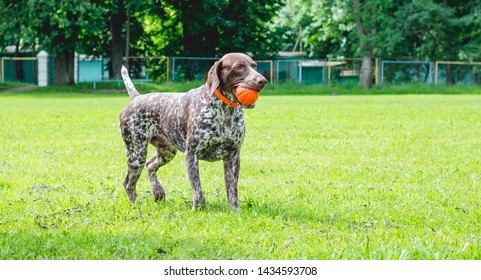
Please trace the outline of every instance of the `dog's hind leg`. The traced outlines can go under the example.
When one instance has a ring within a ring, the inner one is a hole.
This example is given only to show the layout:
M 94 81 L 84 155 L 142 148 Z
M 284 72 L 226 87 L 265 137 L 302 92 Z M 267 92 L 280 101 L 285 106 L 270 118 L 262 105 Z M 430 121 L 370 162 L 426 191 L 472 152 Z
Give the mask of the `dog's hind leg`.
M 143 167 L 145 163 L 145 156 L 144 156 L 142 161 L 142 156 L 138 155 L 140 156 L 133 157 L 129 157 L 128 164 L 128 171 L 125 179 L 123 184 L 127 193 L 128 198 L 131 202 L 135 202 L 136 198 L 137 198 L 136 189 L 136 185 L 139 178 L 141 174 Z
M 138 180 L 140 176 L 146 161 L 147 152 L 148 148 L 148 144 L 146 140 L 136 139 L 132 139 L 132 137 L 124 137 L 123 139 L 125 144 L 127 159 L 128 169 L 126 177 L 123 183 L 128 197 L 131 202 L 135 202 L 137 197 L 136 190 L 136 185 Z
M 175 157 L 177 150 L 172 146 L 165 145 L 163 141 L 159 139 L 155 139 L 150 142 L 156 149 L 156 154 L 148 161 L 146 165 L 151 185 L 152 185 L 152 191 L 156 202 L 162 201 L 165 196 L 165 193 L 163 188 L 158 179 L 156 173 L 160 167 L 168 163 Z

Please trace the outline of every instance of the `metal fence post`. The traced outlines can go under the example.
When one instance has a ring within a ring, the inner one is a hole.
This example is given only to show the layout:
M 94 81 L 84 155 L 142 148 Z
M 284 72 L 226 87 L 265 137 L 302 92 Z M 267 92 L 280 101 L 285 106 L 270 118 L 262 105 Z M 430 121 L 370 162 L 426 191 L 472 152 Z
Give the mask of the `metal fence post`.
M 302 59 L 298 60 L 299 66 L 299 83 L 302 84 L 302 60 L 300 60 Z
M 385 61 L 381 61 L 380 74 L 380 84 L 383 84 L 384 80 L 384 65 Z
M 171 80 L 174 81 L 175 81 L 175 57 L 173 57 L 171 58 L 172 64 L 172 68 L 171 72 L 172 70 Z
M 276 60 L 276 83 L 280 82 L 279 81 L 279 60 Z
M 166 80 L 167 82 L 171 81 L 170 74 L 170 57 L 166 57 Z

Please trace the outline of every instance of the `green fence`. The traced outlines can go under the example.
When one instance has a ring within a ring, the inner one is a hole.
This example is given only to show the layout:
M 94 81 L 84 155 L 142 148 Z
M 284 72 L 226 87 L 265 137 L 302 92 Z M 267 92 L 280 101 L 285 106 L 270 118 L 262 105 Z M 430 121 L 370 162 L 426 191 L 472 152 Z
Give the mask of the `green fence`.
M 18 57 L 14 57 L 8 54 L 0 54 L 1 59 L 0 60 L 0 70 L 1 80 L 7 82 L 19 82 L 26 83 L 37 84 L 38 72 L 38 65 L 36 57 L 22 56 Z
M 400 84 L 405 83 L 451 84 L 481 85 L 481 62 L 437 61 L 411 61 L 375 59 L 373 65 L 373 75 L 376 83 Z M 359 75 L 362 62 L 362 58 L 349 58 L 339 57 L 326 60 L 318 59 L 257 60 L 257 71 L 267 78 L 271 83 L 293 82 L 304 84 L 318 84 L 327 83 L 334 84 L 359 83 Z M 129 57 L 122 62 L 128 67 L 132 79 L 157 82 L 168 81 L 183 82 L 193 80 L 205 80 L 211 67 L 220 58 L 210 57 Z M 11 82 L 17 81 L 27 83 L 38 84 L 38 78 L 39 58 L 27 53 L 15 58 L 11 53 L 0 54 L 0 70 L 1 80 Z M 95 82 L 109 80 L 111 68 L 111 59 L 107 57 L 88 57 L 84 55 L 79 55 L 76 60 L 77 82 Z M 47 69 L 48 79 L 48 85 L 56 84 L 54 58 L 48 55 L 47 66 L 43 65 L 40 69 Z
M 471 62 L 449 61 L 435 61 L 435 73 L 434 75 L 436 84 L 456 84 L 477 85 L 481 85 L 481 62 Z
M 327 65 L 325 60 L 309 60 L 290 59 L 286 60 L 276 60 L 276 71 L 275 69 L 276 77 L 276 82 L 288 82 L 286 81 L 296 82 L 304 84 L 317 84 L 326 82 L 326 65 Z

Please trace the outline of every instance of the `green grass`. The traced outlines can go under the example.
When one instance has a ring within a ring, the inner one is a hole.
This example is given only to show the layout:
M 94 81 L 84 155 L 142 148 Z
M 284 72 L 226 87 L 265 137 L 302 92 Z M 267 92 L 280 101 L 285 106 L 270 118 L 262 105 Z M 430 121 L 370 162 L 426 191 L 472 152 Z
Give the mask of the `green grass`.
M 0 92 L 8 90 L 12 88 L 26 86 L 34 86 L 31 84 L 16 82 L 0 82 Z
M 201 176 L 207 203 L 201 211 L 191 211 L 191 194 L 181 153 L 158 173 L 166 189 L 166 202 L 154 204 L 145 170 L 138 184 L 139 199 L 136 204 L 129 204 L 122 186 L 126 168 L 123 144 L 117 128 L 117 115 L 129 101 L 127 94 L 53 93 L 40 89 L 40 93 L 0 94 L 0 259 L 481 259 L 481 190 L 481 95 L 408 95 L 275 96 L 267 94 L 261 97 L 255 110 L 246 111 L 247 133 L 242 150 L 242 163 L 239 191 L 241 211 L 228 210 L 221 163 L 201 163 Z
M 329 86 L 324 84 L 300 85 L 297 83 L 269 84 L 262 92 L 262 96 L 303 95 L 393 95 L 418 94 L 441 94 L 445 95 L 462 94 L 481 94 L 481 87 L 477 86 L 459 85 L 453 85 L 449 86 L 441 85 L 410 84 L 402 85 L 376 85 L 371 89 L 366 89 L 356 84 L 333 85 Z M 96 89 L 93 88 L 93 83 L 81 83 L 70 86 L 52 86 L 34 89 L 34 93 L 39 94 L 43 94 L 48 93 L 49 95 L 57 93 L 63 96 L 67 93 L 77 96 L 81 93 L 84 94 L 108 95 L 125 94 L 125 90 L 123 83 L 115 82 L 102 82 L 96 84 Z M 202 85 L 205 81 L 193 81 L 182 83 L 173 82 L 155 83 L 146 83 L 142 84 L 138 82 L 135 83 L 140 92 L 183 92 Z M 4 83 L 0 83 L 0 91 L 22 85 L 23 84 Z

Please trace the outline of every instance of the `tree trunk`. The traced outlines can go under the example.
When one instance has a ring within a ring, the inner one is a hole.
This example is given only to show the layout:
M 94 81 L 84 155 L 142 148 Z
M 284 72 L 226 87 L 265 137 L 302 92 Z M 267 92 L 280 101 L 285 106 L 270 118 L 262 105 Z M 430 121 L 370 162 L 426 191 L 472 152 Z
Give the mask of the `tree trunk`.
M 355 18 L 356 26 L 360 44 L 360 48 L 364 55 L 362 61 L 361 69 L 359 79 L 360 77 L 360 83 L 363 87 L 368 88 L 372 88 L 373 73 L 373 69 L 374 47 L 366 40 L 368 36 L 376 35 L 376 29 L 371 29 L 366 27 L 363 22 L 361 10 L 360 1 L 358 0 L 353 0 L 353 8 L 355 12 Z
M 125 65 L 128 70 L 129 68 L 129 64 L 130 46 L 130 11 L 128 6 L 127 5 L 126 12 L 126 17 L 127 15 L 126 24 L 126 40 L 125 47 Z
M 181 41 L 183 46 L 183 55 L 188 56 L 199 56 L 214 57 L 216 54 L 215 46 L 219 45 L 219 34 L 216 25 L 204 25 L 202 30 L 197 30 L 198 13 L 206 13 L 205 6 L 201 1 L 191 1 L 181 5 L 182 13 L 181 21 L 183 26 L 183 32 Z M 191 81 L 195 79 L 195 73 L 199 72 L 198 65 L 195 63 L 187 63 L 184 68 L 185 78 L 187 81 Z
M 363 87 L 367 88 L 371 88 L 372 87 L 373 79 L 373 69 L 372 60 L 373 60 L 372 56 L 365 56 L 362 58 L 362 62 L 360 74 L 360 83 Z
M 75 57 L 74 54 L 74 50 L 65 50 L 55 56 L 54 64 L 55 68 L 56 76 L 56 83 L 59 85 L 71 85 L 75 83 L 74 76 L 74 61 Z
M 454 85 L 455 83 L 455 79 L 453 75 L 452 76 L 452 71 L 451 66 L 452 65 L 448 64 L 446 66 L 446 84 L 450 85 Z
M 112 79 L 120 79 L 120 72 L 123 61 L 122 42 L 122 27 L 125 21 L 124 12 L 123 1 L 119 1 L 116 14 L 112 14 L 110 18 L 110 29 L 112 38 L 111 43 L 111 47 L 112 51 L 111 56 L 111 68 L 109 72 L 110 73 L 109 77 Z
M 184 50 L 183 54 L 187 56 L 203 56 L 212 57 L 216 55 L 216 47 L 219 43 L 219 34 L 217 28 L 217 24 L 212 23 L 210 24 L 204 24 L 203 28 L 199 30 L 196 23 L 200 20 L 206 20 L 205 16 L 199 19 L 199 13 L 201 14 L 208 13 L 207 6 L 212 4 L 206 4 L 201 1 L 177 1 L 180 2 L 186 2 L 179 5 L 182 11 L 180 20 L 183 26 L 183 33 L 182 42 Z
M 24 82 L 23 62 L 24 61 L 19 60 L 15 60 L 14 63 L 14 67 L 15 81 Z M 20 57 L 20 41 L 17 41 L 15 48 L 15 58 Z

